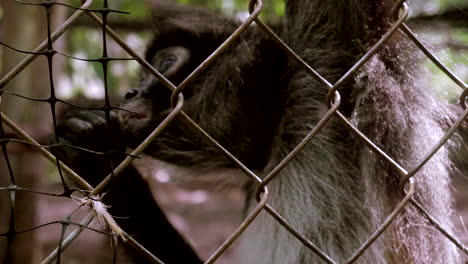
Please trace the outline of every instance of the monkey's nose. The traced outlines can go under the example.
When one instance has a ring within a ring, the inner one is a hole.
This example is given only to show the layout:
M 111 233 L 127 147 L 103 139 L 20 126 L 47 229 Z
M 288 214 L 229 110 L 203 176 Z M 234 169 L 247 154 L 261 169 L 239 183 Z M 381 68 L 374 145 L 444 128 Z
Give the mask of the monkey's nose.
M 129 90 L 124 96 L 124 99 L 127 100 L 129 100 L 137 96 L 138 94 L 139 96 L 140 91 L 137 89 L 133 89 Z

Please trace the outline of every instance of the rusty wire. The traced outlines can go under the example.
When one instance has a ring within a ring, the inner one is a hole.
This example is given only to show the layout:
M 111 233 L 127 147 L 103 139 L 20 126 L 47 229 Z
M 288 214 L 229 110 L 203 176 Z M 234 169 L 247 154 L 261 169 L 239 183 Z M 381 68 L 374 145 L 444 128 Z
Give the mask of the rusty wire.
M 386 229 L 408 204 L 412 204 L 431 223 L 463 252 L 468 255 L 468 249 L 456 237 L 445 230 L 413 197 L 415 186 L 412 177 L 443 146 L 466 119 L 468 112 L 467 108 L 440 140 L 422 160 L 409 170 L 406 169 L 377 146 L 355 127 L 338 109 L 341 102 L 339 91 L 343 84 L 371 58 L 397 31 L 401 31 L 439 68 L 457 85 L 463 90 L 459 102 L 464 108 L 468 86 L 445 66 L 437 57 L 426 48 L 404 23 L 408 15 L 408 7 L 402 0 L 398 1 L 393 10 L 398 16 L 392 26 L 367 53 L 344 74 L 335 84 L 331 84 L 317 72 L 292 50 L 258 17 L 264 5 L 261 0 L 250 0 L 249 5 L 250 16 L 204 61 L 178 86 L 174 85 L 126 44 L 107 24 L 107 15 L 112 12 L 122 13 L 121 11 L 109 9 L 105 0 L 102 9 L 88 9 L 93 0 L 87 0 L 78 8 L 64 5 L 76 9 L 73 15 L 54 32 L 50 32 L 50 16 L 48 22 L 48 32 L 47 39 L 31 52 L 23 52 L 29 54 L 12 70 L 3 76 L 0 82 L 0 99 L 5 92 L 4 87 L 41 54 L 48 58 L 49 70 L 51 70 L 52 57 L 58 53 L 53 49 L 53 42 L 66 32 L 79 16 L 86 14 L 103 30 L 103 57 L 97 60 L 105 68 L 109 60 L 119 60 L 119 58 L 107 58 L 106 37 L 110 37 L 134 59 L 166 86 L 173 91 L 171 101 L 173 109 L 170 113 L 140 145 L 131 153 L 94 189 L 78 175 L 51 154 L 47 149 L 54 146 L 43 146 L 38 143 L 5 115 L 1 113 L 0 126 L 0 141 L 5 159 L 9 167 L 6 149 L 7 143 L 15 140 L 6 137 L 2 127 L 3 123 L 17 134 L 21 141 L 14 141 L 30 145 L 52 162 L 83 189 L 98 197 L 107 191 L 112 179 L 120 174 L 167 126 L 177 116 L 185 120 L 198 134 L 232 161 L 252 180 L 258 184 L 256 198 L 258 203 L 238 228 L 209 258 L 205 263 L 213 263 L 227 250 L 262 211 L 266 211 L 302 243 L 327 263 L 337 263 L 318 247 L 300 233 L 280 214 L 268 204 L 268 184 L 277 177 L 282 169 L 314 138 L 332 117 L 336 117 L 371 149 L 389 162 L 402 177 L 402 185 L 405 189 L 405 195 L 380 226 L 348 259 L 345 263 L 354 263 Z M 284 51 L 289 56 L 297 61 L 305 71 L 329 91 L 327 98 L 329 109 L 309 133 L 267 176 L 262 179 L 248 168 L 206 132 L 186 114 L 182 110 L 184 103 L 183 92 L 185 87 L 197 77 L 231 45 L 253 22 L 274 40 Z M 42 263 L 52 263 L 56 258 L 60 258 L 61 253 L 92 221 L 94 214 L 90 213 L 72 233 L 65 237 L 63 230 L 58 247 Z M 154 263 L 162 263 L 159 259 L 143 247 L 130 236 L 124 232 L 127 241 Z M 106 76 L 104 81 L 106 94 L 105 105 L 97 110 L 105 111 L 107 119 L 111 110 L 121 110 L 109 104 Z M 26 4 L 33 4 L 46 9 L 49 13 L 51 6 L 62 4 L 51 1 L 32 3 L 17 1 Z M 13 183 L 7 187 L 0 187 L 0 191 L 16 192 L 22 190 Z M 61 101 L 52 97 L 46 100 L 34 100 L 48 103 L 52 106 Z M 9 236 L 24 232 L 11 229 L 1 236 Z M 14 172 L 10 171 L 10 177 L 14 180 Z M 69 194 L 64 182 L 65 194 Z M 53 82 L 51 78 L 51 88 L 53 93 Z M 4 43 L 0 44 L 10 47 Z

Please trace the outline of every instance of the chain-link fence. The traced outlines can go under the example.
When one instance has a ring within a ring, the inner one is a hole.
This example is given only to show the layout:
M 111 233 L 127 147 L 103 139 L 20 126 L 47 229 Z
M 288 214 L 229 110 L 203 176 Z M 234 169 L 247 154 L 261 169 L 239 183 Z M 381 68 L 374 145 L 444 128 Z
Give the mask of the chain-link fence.
M 109 121 L 110 111 L 123 111 L 110 103 L 107 76 L 109 62 L 120 60 L 129 60 L 129 58 L 114 58 L 108 56 L 106 43 L 109 36 L 128 53 L 132 60 L 135 60 L 173 91 L 173 110 L 145 141 L 126 157 L 107 178 L 94 188 L 49 152 L 58 145 L 46 146 L 39 143 L 2 112 L 0 126 L 0 141 L 3 157 L 2 166 L 7 165 L 10 182 L 7 186 L 0 186 L 0 191 L 9 193 L 12 212 L 15 207 L 15 194 L 21 192 L 29 192 L 45 195 L 69 197 L 75 191 L 66 184 L 64 178 L 69 178 L 79 185 L 89 199 L 83 199 L 80 206 L 90 206 L 93 211 L 79 223 L 70 220 L 73 213 L 65 219 L 47 224 L 59 224 L 63 226 L 58 247 L 41 263 L 50 263 L 60 259 L 61 254 L 84 229 L 90 229 L 89 225 L 97 215 L 109 218 L 99 201 L 91 197 L 97 197 L 108 189 L 112 178 L 118 176 L 166 127 L 174 118 L 179 117 L 188 122 L 197 133 L 221 151 L 253 180 L 259 183 L 257 195 L 258 203 L 238 228 L 205 263 L 213 263 L 228 249 L 262 211 L 266 211 L 308 248 L 322 258 L 325 263 L 336 263 L 329 256 L 288 223 L 287 219 L 276 211 L 268 202 L 269 195 L 267 191 L 268 185 L 279 173 L 315 136 L 327 123 L 331 117 L 336 117 L 370 148 L 392 164 L 399 173 L 404 175 L 404 181 L 409 183 L 406 195 L 373 234 L 349 259 L 347 263 L 354 263 L 386 229 L 406 206 L 413 206 L 436 228 L 456 245 L 464 254 L 468 255 L 468 249 L 452 234 L 444 229 L 413 197 L 414 184 L 411 178 L 450 138 L 462 125 L 468 113 L 466 106 L 467 85 L 443 65 L 421 42 L 404 23 L 408 15 L 407 7 L 402 3 L 399 18 L 375 45 L 335 84 L 331 84 L 322 77 L 293 51 L 258 17 L 262 10 L 262 1 L 250 0 L 250 16 L 187 78 L 178 87 L 166 81 L 156 70 L 121 39 L 107 24 L 107 19 L 110 13 L 125 13 L 115 10 L 109 9 L 106 0 L 101 9 L 89 9 L 93 0 L 86 0 L 79 8 L 52 1 L 35 2 L 15 1 L 25 5 L 34 5 L 45 10 L 47 17 L 47 39 L 31 52 L 19 50 L 1 41 L 4 47 L 28 55 L 15 68 L 4 75 L 0 81 L 0 95 L 2 100 L 8 100 L 8 96 L 15 96 L 49 105 L 54 126 L 57 124 L 55 107 L 59 103 L 79 107 L 57 97 L 54 83 L 53 60 L 59 56 L 65 56 L 73 59 L 99 63 L 102 67 L 105 95 L 104 104 L 100 107 L 92 109 L 103 111 Z M 284 52 L 296 61 L 316 80 L 329 90 L 328 97 L 330 108 L 302 142 L 267 176 L 262 179 L 249 170 L 182 111 L 183 97 L 179 96 L 185 86 L 198 76 L 230 46 L 253 22 L 273 39 Z M 347 118 L 338 111 L 339 100 L 333 100 L 338 94 L 340 86 L 354 74 L 393 36 L 396 31 L 401 31 L 435 64 L 455 83 L 463 90 L 459 103 L 462 111 L 447 133 L 431 151 L 411 171 L 407 171 L 355 128 Z M 16 174 L 10 163 L 8 147 L 11 143 L 30 145 L 57 166 L 63 185 L 64 192 L 59 195 L 40 192 L 22 187 L 17 183 Z M 54 49 L 54 42 L 71 27 L 80 16 L 88 16 L 102 27 L 103 54 L 99 59 L 82 59 L 63 54 Z M 47 59 L 50 85 L 50 97 L 43 99 L 29 98 L 4 88 L 8 84 L 32 62 L 41 55 Z M 58 5 L 74 9 L 73 15 L 53 32 L 51 30 L 51 9 Z M 111 227 L 112 233 L 95 230 L 103 233 L 116 236 L 115 231 L 155 263 L 162 263 L 159 259 L 146 250 L 135 240 L 117 227 Z M 0 234 L 9 240 L 20 234 L 44 227 L 43 225 L 24 230 L 15 230 L 15 214 L 11 212 L 9 230 Z M 9 137 L 5 131 L 5 126 L 14 131 L 17 137 Z M 74 228 L 72 232 L 66 232 L 70 226 Z M 111 155 L 108 153 L 97 153 L 101 155 Z

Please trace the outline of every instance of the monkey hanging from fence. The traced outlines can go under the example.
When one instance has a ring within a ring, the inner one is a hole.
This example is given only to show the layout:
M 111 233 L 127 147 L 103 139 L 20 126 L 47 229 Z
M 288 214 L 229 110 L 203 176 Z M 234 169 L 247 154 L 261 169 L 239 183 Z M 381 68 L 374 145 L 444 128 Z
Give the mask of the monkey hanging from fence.
M 238 159 L 261 176 L 268 174 L 309 132 L 328 110 L 326 103 L 327 89 L 314 80 L 294 59 L 290 57 L 258 26 L 252 25 L 205 70 L 184 89 L 184 112 Z M 345 262 L 383 222 L 405 195 L 399 181 L 403 178 L 389 163 L 372 151 L 335 116 L 268 186 L 270 204 L 298 231 L 338 263 Z M 397 33 L 339 90 L 342 100 L 340 110 L 352 123 L 391 157 L 408 169 L 412 168 L 444 134 L 447 124 L 454 118 L 443 104 L 436 101 L 421 81 L 416 60 L 404 36 Z M 336 83 L 390 27 L 395 18 L 392 11 L 398 1 L 346 1 L 286 0 L 286 18 L 277 33 L 301 58 L 331 83 Z M 147 51 L 146 60 L 177 86 L 240 25 L 239 21 L 192 7 L 159 3 L 153 8 L 154 38 Z M 82 110 L 69 111 L 60 122 L 57 131 L 63 142 L 99 151 L 123 150 L 127 147 L 136 147 L 171 111 L 170 90 L 149 74 L 144 74 L 140 85 L 126 93 L 121 107 L 140 114 L 117 112 L 111 126 L 106 127 L 102 112 Z M 151 196 L 149 188 L 132 166 L 113 183 L 104 201 L 109 204 L 111 215 L 123 217 L 116 220 L 129 234 L 166 263 L 198 263 L 202 262 L 167 220 Z M 461 263 L 459 253 L 453 244 L 438 231 L 412 206 L 407 206 L 387 230 L 360 257 L 356 263 Z M 198 173 L 234 168 L 233 162 L 199 136 L 182 118 L 178 117 L 155 139 L 145 152 L 159 160 Z M 321 259 L 266 213 L 262 213 L 243 235 L 239 264 L 323 263 Z M 443 147 L 414 177 L 416 188 L 415 199 L 451 231 L 452 200 L 449 187 L 450 164 L 447 147 Z M 94 156 L 68 148 L 62 148 L 64 159 L 94 186 L 110 171 L 108 164 Z M 252 194 L 257 186 L 253 184 L 247 188 Z M 248 200 L 249 208 L 256 203 Z

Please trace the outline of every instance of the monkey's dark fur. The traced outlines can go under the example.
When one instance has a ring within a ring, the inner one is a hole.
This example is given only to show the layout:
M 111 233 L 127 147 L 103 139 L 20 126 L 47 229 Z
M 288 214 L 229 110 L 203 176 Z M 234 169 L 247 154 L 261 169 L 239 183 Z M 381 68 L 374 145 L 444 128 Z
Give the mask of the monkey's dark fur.
M 252 26 L 195 80 L 184 89 L 185 104 L 183 110 L 206 131 L 252 170 L 264 176 L 300 142 L 327 111 L 326 100 L 327 89 L 321 86 L 256 26 Z M 344 262 L 378 228 L 404 195 L 400 182 L 401 177 L 387 162 L 371 151 L 337 118 L 333 118 L 291 163 L 268 186 L 270 193 L 269 203 L 299 231 L 337 262 Z M 435 100 L 421 80 L 413 51 L 403 35 L 397 34 L 339 90 L 343 103 L 340 109 L 351 122 L 394 159 L 409 170 L 436 144 L 453 118 L 445 105 Z M 276 31 L 294 51 L 331 83 L 335 83 L 388 29 L 394 20 L 391 11 L 396 1 L 373 1 L 287 0 L 285 21 Z M 154 40 L 149 47 L 146 59 L 177 85 L 221 44 L 238 26 L 240 22 L 191 7 L 157 4 L 154 8 Z M 123 150 L 126 146 L 135 147 L 149 134 L 170 111 L 170 91 L 153 77 L 145 75 L 140 86 L 126 94 L 122 107 L 141 114 L 117 113 L 116 126 L 110 132 L 96 114 L 71 112 L 59 125 L 59 135 L 67 142 L 99 150 Z M 200 263 L 196 255 L 167 221 L 152 198 L 149 189 L 135 169 L 131 168 L 114 183 L 104 201 L 110 204 L 110 214 L 126 218 L 116 219 L 123 228 L 157 256 L 168 263 Z M 431 225 L 412 206 L 408 206 L 382 236 L 358 259 L 357 263 L 421 264 L 426 263 L 461 263 L 459 253 L 453 244 Z M 235 167 L 231 161 L 200 138 L 186 123 L 177 117 L 145 151 L 156 159 L 177 167 L 190 168 L 196 174 Z M 320 259 L 265 213 L 260 215 L 243 236 L 239 264 L 323 263 Z M 416 198 L 447 230 L 451 230 L 452 200 L 449 188 L 450 163 L 447 148 L 443 147 L 414 177 L 416 185 Z M 82 165 L 90 157 L 67 150 L 64 154 L 70 163 L 95 185 L 110 169 L 93 157 L 94 166 Z

